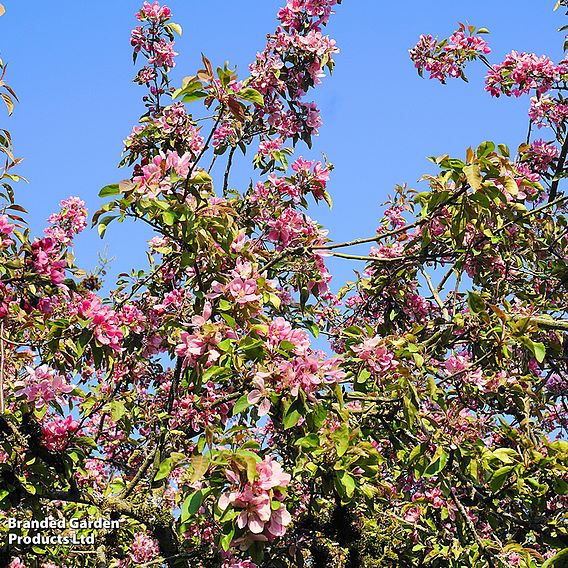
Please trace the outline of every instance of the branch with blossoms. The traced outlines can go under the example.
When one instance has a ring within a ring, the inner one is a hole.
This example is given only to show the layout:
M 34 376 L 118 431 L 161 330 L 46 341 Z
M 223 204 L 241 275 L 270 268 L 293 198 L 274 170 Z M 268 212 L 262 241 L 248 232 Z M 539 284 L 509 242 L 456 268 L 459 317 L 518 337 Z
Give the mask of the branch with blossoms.
M 124 181 L 106 186 L 99 193 L 106 201 L 92 219 L 102 237 L 123 222 L 142 222 L 155 232 L 148 244 L 149 267 L 120 275 L 108 299 L 101 297 L 101 272 L 88 274 L 76 268 L 72 250 L 74 236 L 85 228 L 87 213 L 80 198 L 65 199 L 42 236 L 33 239 L 10 190 L 0 220 L 0 372 L 5 398 L 0 424 L 0 515 L 22 521 L 20 533 L 31 541 L 0 546 L 0 563 L 15 568 L 33 564 L 40 552 L 30 544 L 35 530 L 22 522 L 48 516 L 81 520 L 109 516 L 121 527 L 97 532 L 97 549 L 60 543 L 41 549 L 43 567 L 96 565 L 117 568 L 145 565 L 206 568 L 426 566 L 551 568 L 562 559 L 566 545 L 566 375 L 567 199 L 561 188 L 566 152 L 545 141 L 522 142 L 514 159 L 506 146 L 486 142 L 458 157 L 431 158 L 440 172 L 424 177 L 424 191 L 397 187 L 373 236 L 336 244 L 306 211 L 311 201 L 330 203 L 331 163 L 294 153 L 322 127 L 318 109 L 305 97 L 333 67 L 338 48 L 324 32 L 338 0 L 289 0 L 278 13 L 279 26 L 242 79 L 228 64 L 218 68 L 204 55 L 201 68 L 175 88 L 168 77 L 176 62 L 175 36 L 182 31 L 165 5 L 144 3 L 131 39 L 136 58 L 146 59 L 134 80 L 145 88 L 145 112 L 126 140 L 121 164 L 132 168 Z M 565 130 L 560 99 L 566 63 L 512 52 L 502 64 L 490 67 L 487 88 L 495 95 L 536 97 L 531 113 L 551 128 L 561 146 Z M 464 77 L 465 64 L 490 54 L 481 31 L 462 24 L 447 41 L 423 36 L 411 55 L 418 68 L 438 79 Z M 335 296 L 326 262 L 328 254 L 366 263 Z M 230 184 L 236 155 L 253 147 L 254 179 L 246 189 Z M 372 244 L 368 254 L 349 254 L 337 249 Z M 315 340 L 320 334 L 330 339 L 327 351 L 320 350 Z M 11 171 L 3 181 L 18 181 Z

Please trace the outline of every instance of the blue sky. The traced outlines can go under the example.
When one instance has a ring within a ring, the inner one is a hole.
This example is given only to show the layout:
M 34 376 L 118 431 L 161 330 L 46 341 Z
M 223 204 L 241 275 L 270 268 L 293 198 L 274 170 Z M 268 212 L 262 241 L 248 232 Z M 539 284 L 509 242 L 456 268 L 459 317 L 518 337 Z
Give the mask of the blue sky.
M 381 213 L 380 203 L 398 182 L 416 186 L 419 176 L 433 168 L 425 157 L 447 153 L 463 157 L 466 148 L 488 139 L 516 147 L 526 134 L 528 100 L 494 99 L 483 91 L 484 67 L 474 64 L 469 70 L 470 85 L 455 81 L 445 86 L 418 77 L 407 55 L 421 32 L 446 37 L 460 21 L 491 29 L 492 62 L 498 62 L 512 49 L 545 53 L 557 60 L 562 59 L 562 36 L 555 31 L 565 22 L 562 12 L 553 12 L 554 0 L 510 0 L 465 2 L 445 0 L 392 2 L 377 0 L 344 0 L 328 28 L 341 49 L 333 76 L 326 78 L 313 96 L 322 109 L 324 124 L 311 152 L 300 146 L 296 155 L 319 157 L 323 151 L 335 166 L 330 187 L 335 206 L 331 212 L 320 206 L 309 213 L 329 229 L 333 241 L 373 235 Z M 101 205 L 97 196 L 99 188 L 129 176 L 117 169 L 123 140 L 142 113 L 143 89 L 130 82 L 134 75 L 129 38 L 139 3 L 132 0 L 110 1 L 63 0 L 49 4 L 35 0 L 2 0 L 8 12 L 0 20 L 0 56 L 9 63 L 7 78 L 21 99 L 12 118 L 1 114 L 0 125 L 12 131 L 17 154 L 26 158 L 19 170 L 31 183 L 18 186 L 19 201 L 29 209 L 32 228 L 39 234 L 60 200 L 73 194 L 82 197 L 92 213 Z M 284 0 L 170 0 L 175 20 L 183 26 L 184 36 L 176 42 L 177 65 L 172 74 L 175 84 L 199 67 L 202 50 L 216 65 L 228 59 L 245 77 L 247 65 L 264 45 L 265 35 L 276 27 L 275 13 Z M 75 250 L 80 267 L 93 268 L 105 244 L 114 260 L 111 274 L 145 265 L 144 241 L 149 235 L 141 226 L 111 226 L 103 242 L 93 230 L 79 237 Z M 348 261 L 334 261 L 332 266 L 338 285 L 351 276 Z M 234 181 L 245 183 L 248 171 L 235 172 Z

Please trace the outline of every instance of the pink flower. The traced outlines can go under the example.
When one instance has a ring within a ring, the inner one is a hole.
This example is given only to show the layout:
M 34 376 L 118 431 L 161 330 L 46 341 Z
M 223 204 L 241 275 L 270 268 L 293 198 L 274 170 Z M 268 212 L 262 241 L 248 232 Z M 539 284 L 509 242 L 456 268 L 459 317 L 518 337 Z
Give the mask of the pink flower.
M 51 215 L 48 220 L 55 227 L 50 227 L 44 230 L 46 235 L 64 244 L 70 243 L 75 235 L 78 234 L 86 228 L 87 224 L 87 210 L 83 201 L 77 197 L 71 197 L 60 202 L 60 212 L 56 214 Z
M 430 72 L 430 79 L 436 79 L 443 83 L 448 76 L 455 78 L 462 76 L 464 67 L 467 62 L 489 53 L 491 51 L 486 41 L 480 37 L 472 35 L 474 32 L 461 23 L 459 29 L 451 35 L 444 45 L 430 35 L 421 35 L 415 47 L 410 50 L 410 57 L 421 75 L 425 71 Z
M 98 342 L 102 345 L 107 346 L 116 351 L 120 351 L 122 347 L 122 342 L 124 337 L 117 314 L 108 306 L 103 305 L 94 293 L 90 293 L 80 300 L 77 305 L 77 310 L 80 316 L 91 320 L 91 326 L 94 330 L 95 336 Z
M 236 136 L 236 132 L 234 128 L 231 124 L 227 123 L 223 123 L 214 131 L 213 138 L 213 147 L 218 148 L 216 147 L 224 146 L 230 144 L 235 143 Z
M 65 378 L 48 367 L 44 364 L 36 368 L 30 367 L 26 367 L 27 374 L 16 382 L 16 396 L 25 396 L 29 402 L 34 402 L 36 407 L 40 408 L 51 401 L 59 399 L 61 395 L 69 393 L 74 389 L 74 385 L 67 384 Z
M 265 387 L 264 378 L 269 377 L 268 373 L 262 373 L 258 372 L 253 379 L 253 384 L 256 388 L 249 393 L 246 400 L 252 405 L 259 403 L 258 414 L 260 417 L 264 416 L 269 412 L 271 405 L 269 397 L 269 392 Z
M 531 90 L 535 90 L 537 95 L 542 95 L 551 89 L 554 83 L 560 80 L 561 76 L 567 72 L 567 66 L 563 63 L 556 65 L 546 56 L 537 57 L 535 54 L 523 53 L 512 51 L 501 64 L 493 65 L 486 78 L 486 90 L 492 95 L 498 97 L 502 94 L 519 97 L 524 94 L 528 94 Z
M 68 441 L 70 435 L 74 434 L 78 430 L 79 424 L 75 422 L 71 416 L 67 416 L 64 420 L 58 417 L 45 425 L 42 426 L 42 430 L 45 446 L 52 451 L 60 451 L 64 450 Z
M 1 234 L 8 235 L 12 233 L 14 229 L 14 225 L 10 223 L 9 224 L 9 219 L 7 215 L 0 215 L 0 232 Z
M 267 456 L 261 463 L 256 464 L 256 469 L 260 479 L 256 482 L 257 486 L 266 491 L 278 487 L 287 487 L 291 480 L 291 475 L 283 472 L 281 465 L 270 456 Z
M 171 15 L 171 11 L 169 7 L 165 6 L 161 7 L 159 3 L 155 0 L 152 5 L 146 1 L 143 6 L 141 10 L 136 14 L 137 20 L 143 21 L 147 19 L 151 20 L 155 22 L 164 22 L 168 20 Z
M 37 273 L 50 279 L 53 284 L 58 285 L 62 283 L 65 278 L 65 274 L 64 270 L 67 265 L 66 260 L 60 259 L 60 251 L 56 248 L 54 238 L 47 236 L 32 243 L 32 264 Z
M 140 532 L 135 534 L 131 545 L 130 554 L 132 561 L 138 564 L 154 560 L 158 556 L 160 552 L 158 544 L 154 539 L 150 537 L 145 533 Z
M 559 155 L 558 148 L 552 143 L 546 142 L 540 139 L 533 142 L 526 154 L 534 170 L 539 173 L 544 173 L 549 169 L 550 165 Z
M 393 354 L 387 348 L 383 340 L 379 335 L 374 337 L 365 339 L 362 343 L 351 348 L 359 358 L 366 362 L 369 367 L 374 371 L 381 374 L 387 373 L 397 368 L 398 363 Z
M 420 518 L 421 510 L 422 509 L 419 506 L 408 508 L 403 517 L 405 521 L 413 524 L 417 523 Z
M 260 142 L 259 147 L 258 153 L 263 156 L 271 156 L 272 152 L 279 151 L 282 146 L 282 138 L 276 138 L 274 139 L 264 140 Z
M 160 67 L 169 68 L 173 68 L 175 65 L 174 57 L 179 54 L 173 50 L 174 42 L 165 40 L 164 38 L 160 38 L 160 40 L 151 44 L 150 51 L 152 55 L 148 58 L 148 63 Z

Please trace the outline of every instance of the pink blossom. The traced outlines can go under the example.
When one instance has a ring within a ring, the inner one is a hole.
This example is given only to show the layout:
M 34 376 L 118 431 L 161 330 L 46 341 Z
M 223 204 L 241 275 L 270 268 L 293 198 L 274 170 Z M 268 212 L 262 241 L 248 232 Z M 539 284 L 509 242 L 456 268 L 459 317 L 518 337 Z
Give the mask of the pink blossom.
M 270 375 L 266 373 L 259 373 L 261 372 L 255 374 L 252 382 L 255 387 L 247 396 L 247 400 L 249 404 L 254 405 L 260 402 L 258 413 L 259 417 L 265 416 L 269 412 L 271 405 L 269 397 L 269 392 L 265 387 L 264 378 Z
M 383 339 L 379 336 L 365 339 L 362 343 L 351 348 L 361 360 L 365 361 L 370 368 L 374 371 L 381 374 L 387 373 L 397 368 L 398 363 L 393 354 L 387 348 Z
M 47 236 L 32 243 L 32 260 L 33 266 L 37 273 L 50 279 L 53 284 L 58 285 L 62 283 L 65 278 L 65 274 L 64 270 L 67 265 L 66 261 L 60 258 L 60 251 L 56 248 L 54 238 Z
M 266 456 L 264 460 L 256 465 L 256 469 L 260 480 L 256 481 L 257 486 L 266 491 L 278 487 L 287 487 L 291 480 L 291 475 L 283 472 L 281 465 L 271 456 Z
M 554 160 L 558 158 L 559 154 L 558 148 L 552 143 L 546 142 L 540 139 L 533 142 L 526 153 L 530 163 L 536 172 L 543 173 L 547 171 Z
M 85 229 L 87 225 L 87 210 L 83 201 L 77 197 L 71 197 L 60 202 L 60 212 L 50 216 L 48 220 L 55 227 L 50 227 L 45 230 L 46 235 L 51 237 L 60 242 L 67 244 L 72 241 L 73 237 Z
M 1 234 L 8 235 L 12 233 L 14 229 L 14 225 L 10 223 L 9 224 L 9 220 L 8 216 L 3 214 L 4 215 L 0 215 L 0 232 Z
M 143 21 L 147 19 L 151 20 L 155 22 L 164 22 L 168 20 L 171 15 L 171 11 L 169 7 L 165 6 L 161 7 L 159 3 L 155 1 L 151 4 L 145 0 L 143 7 L 136 15 L 137 19 Z
M 120 351 L 123 339 L 123 333 L 120 327 L 120 322 L 116 313 L 108 306 L 103 305 L 93 292 L 85 296 L 77 304 L 77 310 L 80 316 L 91 320 L 91 326 L 94 330 L 95 336 L 99 343 L 116 351 Z
M 531 106 L 528 113 L 531 120 L 540 128 L 545 125 L 545 121 L 547 120 L 552 124 L 557 126 L 564 122 L 568 117 L 568 105 L 554 99 L 547 94 L 540 97 L 531 97 Z
M 280 150 L 282 146 L 282 140 L 283 139 L 279 138 L 264 140 L 260 142 L 259 147 L 258 153 L 263 156 L 271 156 L 272 152 L 275 152 Z
M 501 64 L 493 65 L 486 78 L 486 90 L 498 98 L 502 94 L 519 97 L 524 94 L 528 94 L 531 90 L 535 90 L 537 95 L 542 95 L 552 88 L 553 84 L 561 79 L 559 78 L 566 73 L 567 68 L 564 63 L 556 65 L 545 55 L 538 57 L 534 54 L 512 51 Z
M 175 65 L 174 57 L 179 54 L 173 50 L 174 42 L 165 40 L 164 38 L 160 38 L 160 40 L 152 43 L 150 51 L 152 55 L 148 58 L 148 63 L 160 67 L 169 68 L 173 68 Z
M 42 432 L 45 446 L 52 451 L 62 451 L 66 446 L 70 435 L 74 434 L 78 429 L 79 425 L 71 416 L 67 416 L 64 420 L 58 417 L 44 425 L 42 425 Z
M 135 534 L 130 550 L 130 555 L 134 563 L 142 563 L 152 561 L 158 556 L 160 552 L 158 544 L 154 539 L 150 537 L 145 533 L 140 532 Z
M 25 396 L 28 402 L 34 402 L 36 407 L 39 408 L 53 400 L 58 400 L 62 394 L 70 393 L 74 389 L 74 385 L 68 384 L 63 376 L 50 369 L 47 365 L 44 364 L 36 368 L 30 367 L 26 367 L 27 374 L 16 382 L 16 396 Z

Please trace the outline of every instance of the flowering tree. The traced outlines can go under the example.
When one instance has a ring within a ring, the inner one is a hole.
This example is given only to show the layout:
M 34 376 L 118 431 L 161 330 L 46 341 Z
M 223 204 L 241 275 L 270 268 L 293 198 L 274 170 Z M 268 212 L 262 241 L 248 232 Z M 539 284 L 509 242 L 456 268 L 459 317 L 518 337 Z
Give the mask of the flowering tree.
M 125 142 L 123 165 L 133 167 L 129 178 L 101 189 L 105 203 L 92 219 L 102 237 L 110 226 L 129 218 L 148 224 L 156 234 L 149 242 L 149 268 L 122 275 L 109 298 L 100 298 L 101 273 L 88 274 L 76 267 L 71 249 L 75 235 L 87 226 L 87 211 L 78 197 L 65 200 L 40 239 L 31 237 L 11 186 L 19 180 L 9 132 L 0 130 L 0 148 L 7 158 L 1 174 L 4 205 L 0 221 L 0 451 L 1 563 L 10 567 L 141 566 L 250 568 L 259 567 L 563 567 L 568 551 L 567 510 L 566 374 L 567 200 L 560 183 L 565 174 L 568 62 L 512 52 L 503 63 L 491 66 L 483 30 L 461 25 L 447 41 L 424 35 L 410 54 L 419 71 L 439 80 L 463 77 L 466 63 L 477 59 L 489 66 L 486 89 L 492 96 L 530 96 L 530 124 L 552 140 L 524 140 L 514 158 L 507 147 L 487 141 L 461 158 L 433 158 L 441 173 L 424 177 L 428 187 L 420 193 L 398 188 L 373 236 L 335 244 L 306 212 L 309 202 L 329 202 L 330 164 L 294 156 L 296 146 L 309 145 L 321 124 L 318 108 L 305 96 L 334 65 L 335 42 L 322 32 L 339 0 L 289 0 L 277 15 L 280 23 L 242 81 L 227 65 L 215 69 L 210 61 L 175 89 L 167 74 L 175 64 L 174 38 L 182 31 L 165 5 L 144 3 L 131 39 L 135 57 L 145 61 L 134 80 L 146 89 L 145 112 Z M 364 270 L 336 295 L 329 290 L 328 255 L 365 262 Z M 231 169 L 236 152 L 250 153 L 258 181 L 239 191 L 230 184 Z M 57 530 L 47 544 L 35 523 L 48 519 Z M 15 95 L 0 78 L 1 95 L 11 112 Z M 339 251 L 366 243 L 372 245 L 368 257 Z M 315 348 L 314 338 L 328 336 L 331 355 Z M 95 532 L 95 544 L 79 541 Z

